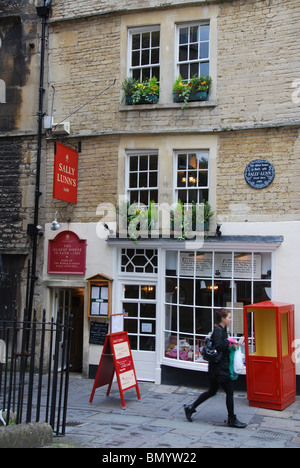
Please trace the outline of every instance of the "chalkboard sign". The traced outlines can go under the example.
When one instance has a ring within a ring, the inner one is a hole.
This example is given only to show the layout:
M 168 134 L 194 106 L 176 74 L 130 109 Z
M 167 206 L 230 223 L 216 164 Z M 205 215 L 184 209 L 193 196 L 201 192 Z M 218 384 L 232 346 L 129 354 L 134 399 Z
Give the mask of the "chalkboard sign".
M 275 170 L 273 165 L 269 162 L 260 158 L 249 163 L 246 168 L 244 175 L 245 179 L 249 186 L 255 189 L 263 189 L 269 186 L 273 182 L 275 175 Z
M 104 345 L 106 336 L 108 332 L 108 323 L 96 322 L 91 322 L 90 325 L 90 332 L 89 343 L 91 344 Z

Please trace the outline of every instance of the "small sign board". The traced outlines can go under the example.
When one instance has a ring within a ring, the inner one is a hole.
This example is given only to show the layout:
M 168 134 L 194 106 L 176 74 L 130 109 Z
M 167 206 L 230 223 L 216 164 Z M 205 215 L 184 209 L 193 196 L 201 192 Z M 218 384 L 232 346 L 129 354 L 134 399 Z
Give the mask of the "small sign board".
M 53 239 L 49 239 L 48 254 L 48 274 L 85 274 L 86 266 L 86 240 L 81 239 L 72 231 L 67 230 L 61 232 Z
M 91 322 L 90 325 L 90 330 L 89 343 L 91 344 L 104 345 L 106 336 L 108 333 L 108 329 L 109 325 L 108 323 L 98 322 Z
M 89 402 L 92 403 L 94 396 L 95 390 L 101 386 L 108 385 L 107 396 L 109 395 L 115 371 L 116 373 L 122 406 L 125 407 L 124 391 L 134 387 L 136 388 L 137 396 L 140 400 L 140 394 L 138 385 L 127 332 L 120 332 L 107 335 L 105 341 L 101 357 L 93 387 Z
M 261 159 L 257 159 L 249 163 L 246 168 L 244 175 L 245 179 L 249 186 L 255 189 L 263 189 L 269 186 L 273 181 L 275 177 L 275 169 L 273 165 L 269 161 Z
M 78 152 L 58 142 L 55 145 L 54 167 L 53 184 L 53 198 L 69 202 L 70 203 L 77 204 L 78 169 Z

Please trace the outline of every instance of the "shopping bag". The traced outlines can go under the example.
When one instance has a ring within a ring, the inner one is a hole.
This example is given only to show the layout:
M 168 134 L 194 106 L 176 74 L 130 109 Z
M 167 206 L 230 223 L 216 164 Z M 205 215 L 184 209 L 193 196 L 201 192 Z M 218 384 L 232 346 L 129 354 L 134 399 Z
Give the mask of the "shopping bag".
M 233 367 L 235 373 L 239 375 L 245 375 L 246 373 L 246 367 L 244 363 L 244 356 L 242 352 L 240 345 L 236 350 L 234 354 Z
M 238 376 L 238 375 L 234 370 L 234 360 L 235 354 L 236 352 L 235 347 L 231 346 L 233 347 L 229 347 L 229 363 L 230 379 L 233 380 L 237 380 Z

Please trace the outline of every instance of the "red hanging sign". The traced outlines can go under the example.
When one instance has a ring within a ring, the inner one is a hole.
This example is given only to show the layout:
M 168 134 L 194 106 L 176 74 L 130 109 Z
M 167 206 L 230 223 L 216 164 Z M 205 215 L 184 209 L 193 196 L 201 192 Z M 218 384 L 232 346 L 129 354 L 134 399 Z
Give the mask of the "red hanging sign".
M 136 387 L 137 397 L 141 399 L 134 366 L 127 332 L 118 332 L 106 336 L 105 342 L 93 387 L 89 402 L 92 403 L 95 391 L 98 388 L 105 385 L 109 385 L 106 395 L 109 395 L 113 379 L 114 372 L 116 372 L 117 379 L 121 398 L 122 406 L 125 407 L 125 402 L 123 392 L 131 388 Z
M 67 230 L 60 233 L 53 239 L 49 240 L 48 257 L 48 274 L 85 274 L 86 266 L 86 241 L 79 238 L 76 233 Z
M 56 143 L 56 152 L 54 158 L 53 194 L 53 198 L 54 198 L 76 204 L 77 202 L 78 169 L 78 152 L 60 143 Z

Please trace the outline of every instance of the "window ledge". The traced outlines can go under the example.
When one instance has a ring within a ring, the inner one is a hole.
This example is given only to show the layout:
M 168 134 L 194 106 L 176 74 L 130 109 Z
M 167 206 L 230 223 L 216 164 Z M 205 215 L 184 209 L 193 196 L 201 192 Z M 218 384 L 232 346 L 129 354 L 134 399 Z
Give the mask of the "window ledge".
M 163 103 L 153 104 L 148 104 L 126 105 L 125 103 L 120 106 L 119 109 L 120 112 L 129 111 L 129 112 L 136 111 L 142 111 L 172 109 L 182 109 L 183 103 L 174 103 L 172 102 L 164 104 Z M 191 108 L 213 108 L 217 106 L 217 102 L 213 100 L 209 100 L 205 101 L 198 101 L 188 102 L 187 106 L 184 110 Z

